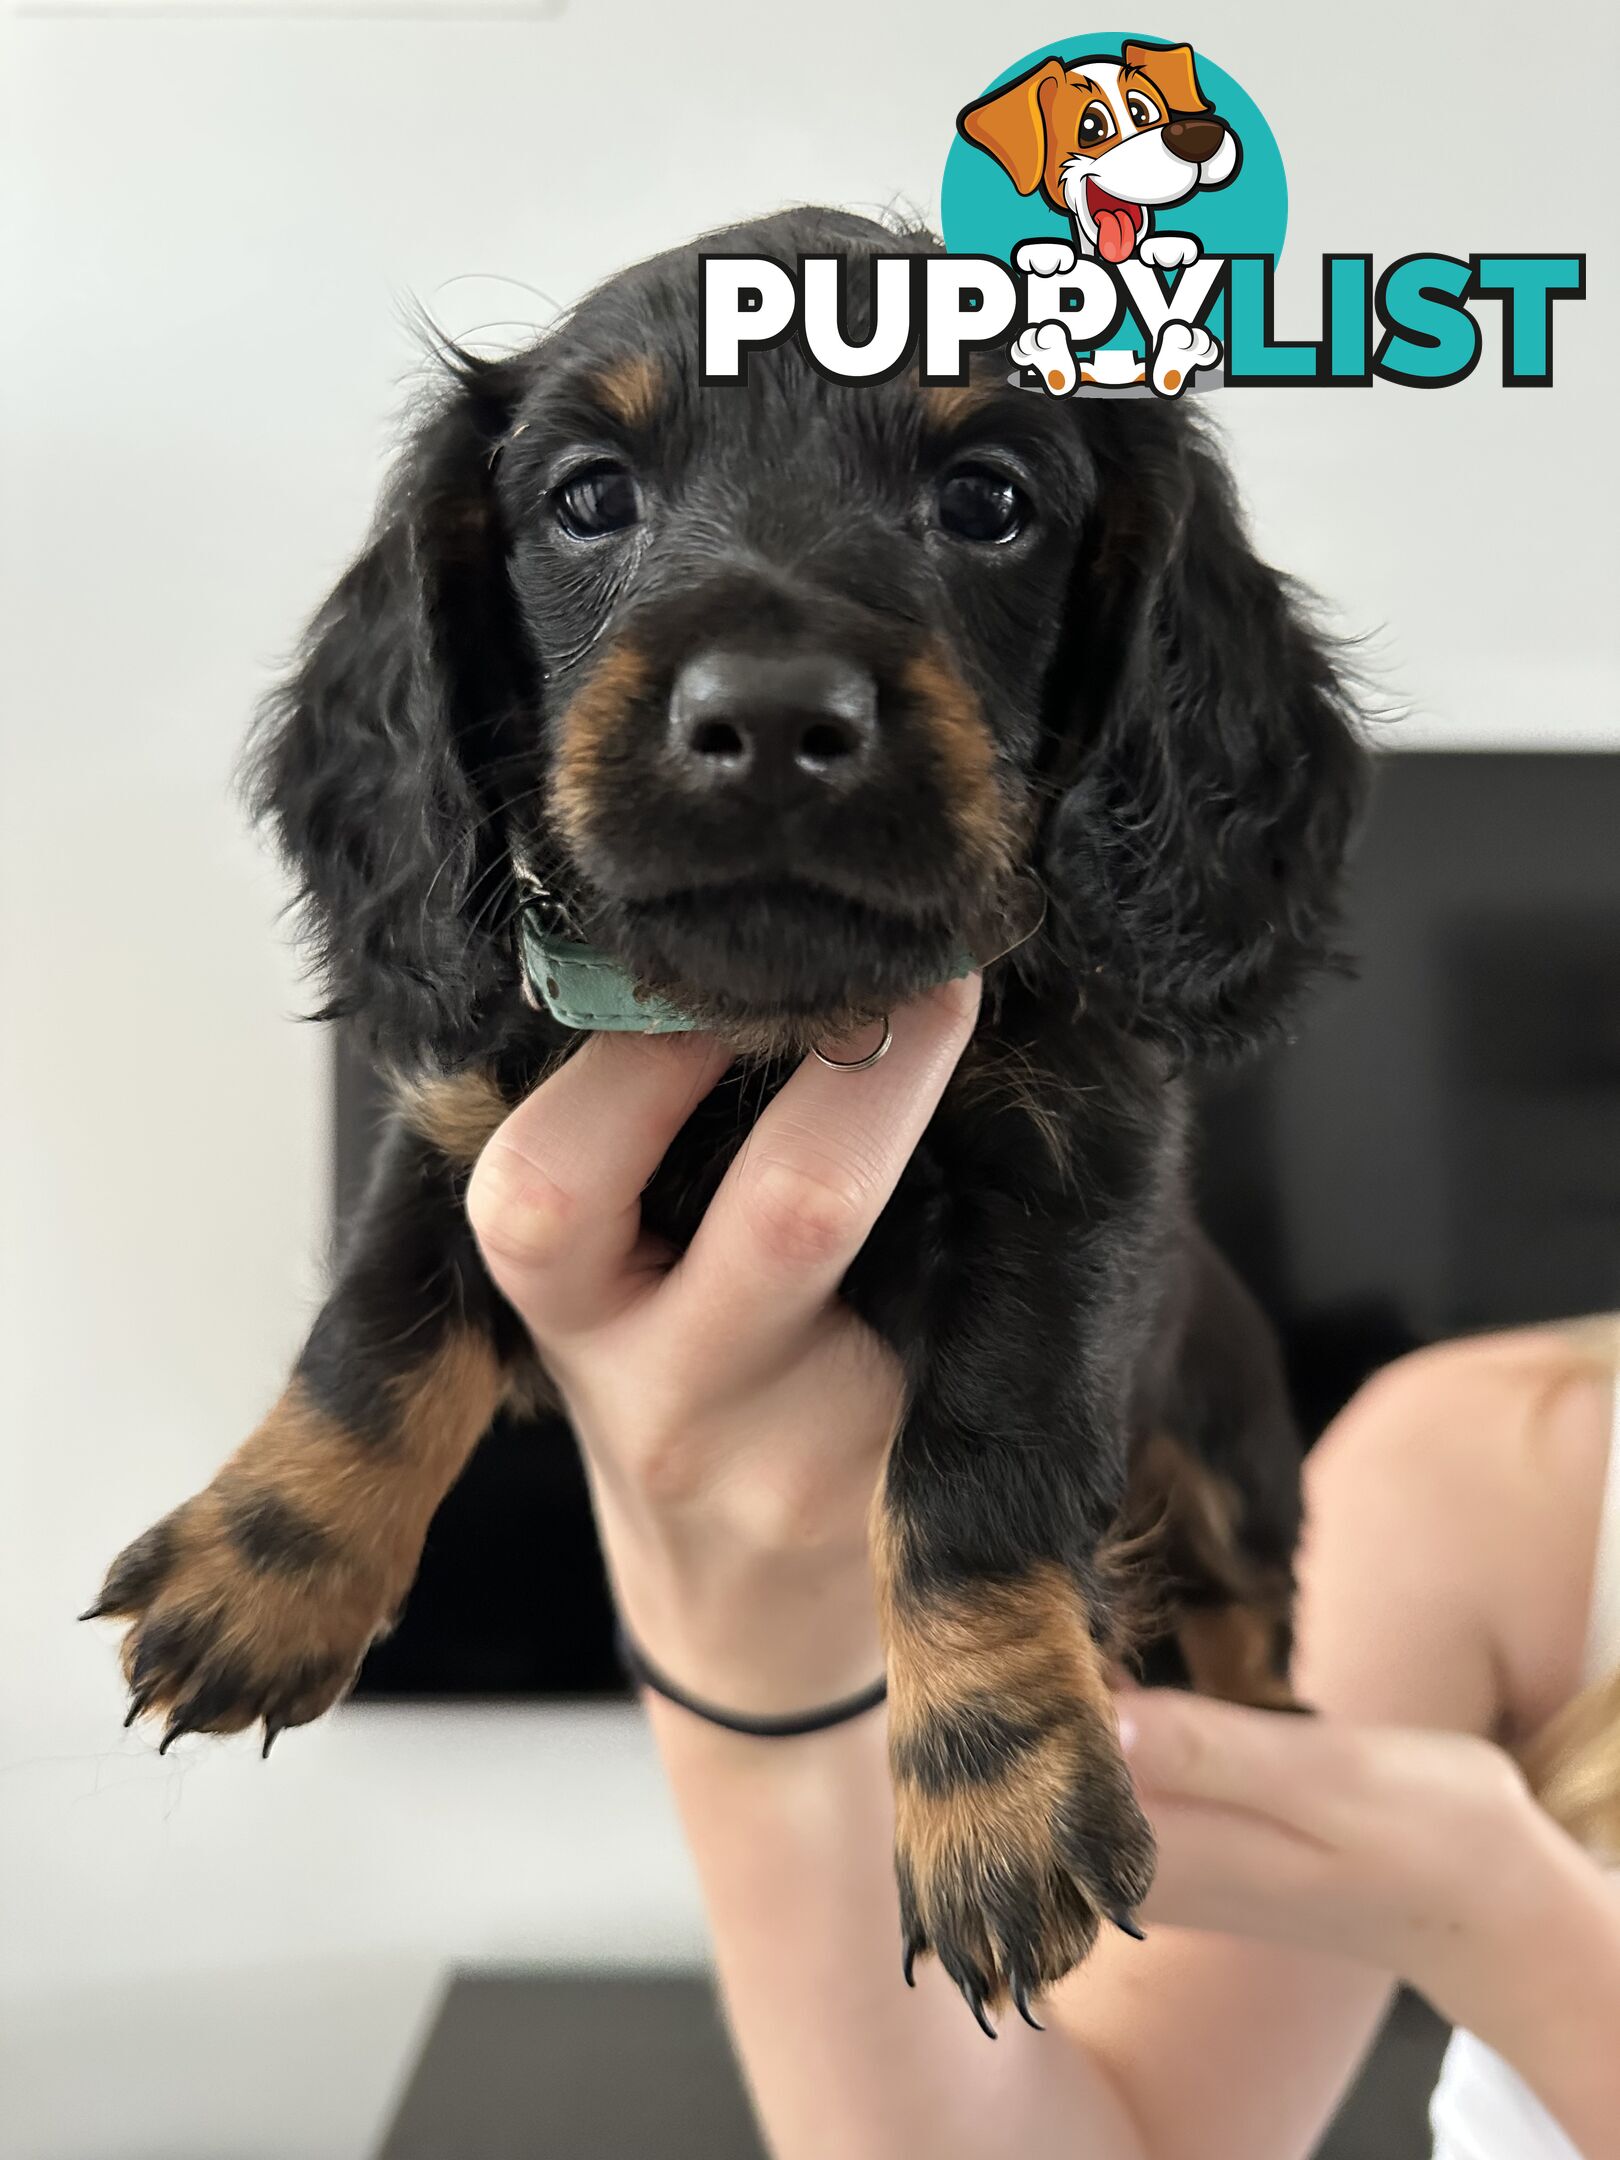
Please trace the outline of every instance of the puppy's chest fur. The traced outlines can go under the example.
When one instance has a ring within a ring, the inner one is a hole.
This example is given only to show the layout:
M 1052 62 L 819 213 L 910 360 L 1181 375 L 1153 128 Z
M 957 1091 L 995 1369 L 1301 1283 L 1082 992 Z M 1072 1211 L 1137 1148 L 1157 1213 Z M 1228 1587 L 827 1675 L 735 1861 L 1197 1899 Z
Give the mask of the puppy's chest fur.
M 1004 1032 L 985 1027 L 971 1043 L 885 1209 L 845 1278 L 844 1294 L 855 1309 L 910 1365 L 926 1361 L 935 1329 L 953 1324 L 953 1309 L 989 1253 L 1028 1275 L 1027 1305 L 1053 1307 L 1031 1324 L 1066 1333 L 1075 1323 L 1070 1273 L 1055 1266 L 1055 1248 L 1096 1241 L 1095 1270 L 1126 1262 L 1144 1314 L 1165 1297 L 1164 1264 L 1178 1241 L 1169 1234 L 1128 1255 L 1116 1252 L 1122 1221 L 1179 1225 L 1186 1116 L 1180 1085 L 1165 1080 L 1158 1055 L 1121 1040 L 1113 1030 L 1076 1024 L 1060 1029 L 1028 1009 Z M 690 1114 L 642 1196 L 646 1229 L 679 1252 L 690 1243 L 713 1197 L 794 1066 L 789 1059 L 740 1059 Z M 487 1062 L 452 1075 L 395 1082 L 404 1123 L 465 1172 L 511 1108 L 588 1038 L 537 1039 L 511 1036 Z M 861 1076 L 847 1080 L 853 1114 Z

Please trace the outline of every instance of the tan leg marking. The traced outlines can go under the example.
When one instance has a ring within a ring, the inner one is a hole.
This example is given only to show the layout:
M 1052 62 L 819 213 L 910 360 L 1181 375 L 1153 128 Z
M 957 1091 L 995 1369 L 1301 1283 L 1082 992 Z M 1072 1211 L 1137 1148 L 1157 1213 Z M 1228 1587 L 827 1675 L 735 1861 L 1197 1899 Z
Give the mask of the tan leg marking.
M 370 1643 L 391 1624 L 415 1574 L 428 1522 L 498 1407 L 503 1381 L 492 1347 L 464 1332 L 395 1382 L 395 1415 L 385 1439 L 350 1434 L 310 1402 L 296 1379 L 264 1422 L 204 1489 L 127 1548 L 110 1570 L 95 1613 L 131 1620 L 122 1655 L 136 1713 L 168 1715 L 171 1737 L 182 1730 L 236 1731 L 264 1719 L 268 1735 L 318 1715 L 346 1692 Z
M 1007 1993 L 1027 2015 L 1028 1997 L 1051 1985 L 1086 1955 L 1104 1915 L 1126 1920 L 1152 1881 L 1152 1842 L 1120 1754 L 1106 1668 L 1075 1585 L 1059 1567 L 1037 1565 L 1022 1580 L 915 1591 L 898 1562 L 902 1540 L 880 1512 L 874 1543 L 890 1685 L 890 1752 L 895 1781 L 896 1856 L 907 1957 L 934 1950 L 980 2018 Z

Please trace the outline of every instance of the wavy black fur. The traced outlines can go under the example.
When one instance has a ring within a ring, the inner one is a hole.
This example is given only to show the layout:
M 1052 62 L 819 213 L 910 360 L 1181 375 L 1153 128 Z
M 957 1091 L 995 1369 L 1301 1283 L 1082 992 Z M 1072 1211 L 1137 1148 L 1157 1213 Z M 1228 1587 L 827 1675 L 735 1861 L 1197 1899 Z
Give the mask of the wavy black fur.
M 298 663 L 259 720 L 248 784 L 291 864 L 327 998 L 407 1080 L 471 1079 L 470 1093 L 425 1096 L 382 1153 L 334 1290 L 297 1369 L 296 1418 L 192 1524 L 222 1522 L 249 1571 L 279 1532 L 277 1566 L 357 1577 L 322 1510 L 309 1433 L 331 1428 L 334 1492 L 354 1450 L 429 1510 L 448 1468 L 401 1409 L 450 1332 L 472 1330 L 519 1377 L 527 1345 L 483 1274 L 462 1213 L 470 1104 L 516 1101 L 568 1037 L 521 998 L 511 932 L 520 849 L 598 943 L 757 1051 L 788 1050 L 852 1013 L 881 1011 L 993 936 L 1013 873 L 1036 870 L 1050 902 L 1040 934 L 989 971 L 978 1038 L 844 1289 L 905 1362 L 909 1405 L 884 1486 L 884 1591 L 897 1644 L 895 1780 L 908 1809 L 899 1866 L 907 1955 L 937 1949 L 978 2015 L 1005 1990 L 1020 2005 L 1084 1953 L 1100 1916 L 1128 1919 L 1152 1856 L 1081 1642 L 1119 1646 L 1108 1540 L 1158 1511 L 1175 1521 L 1175 1596 L 1206 1607 L 1202 1656 L 1230 1621 L 1232 1685 L 1253 1687 L 1255 1628 L 1281 1663 L 1298 1504 L 1297 1449 L 1268 1335 L 1187 1214 L 1187 1066 L 1240 1053 L 1280 1026 L 1312 972 L 1331 961 L 1339 875 L 1363 784 L 1350 689 L 1298 593 L 1252 551 L 1214 440 L 1192 411 L 1151 400 L 1056 400 L 1011 388 L 986 356 L 974 399 L 930 401 L 911 379 L 845 390 L 817 378 L 790 344 L 754 359 L 747 388 L 697 387 L 695 246 L 611 280 L 524 354 L 489 362 L 447 348 L 442 386 L 386 490 L 371 539 L 312 623 Z M 875 747 L 857 785 L 799 786 L 772 803 L 699 772 L 674 724 L 673 687 L 696 654 L 838 655 L 846 684 L 868 685 Z M 339 1681 L 263 1672 L 271 1650 L 240 1638 L 214 1671 L 206 1628 L 164 1609 L 135 1656 L 142 1702 L 161 1702 L 171 1641 L 200 1673 L 182 1723 L 313 1716 Z M 645 1198 L 651 1226 L 680 1243 L 781 1073 L 741 1069 L 693 1114 Z M 936 245 L 835 212 L 792 211 L 699 244 L 777 256 Z M 1024 514 L 1002 544 L 964 540 L 941 521 L 942 482 L 966 461 L 1015 475 Z M 640 520 L 592 539 L 570 532 L 558 496 L 569 473 L 610 458 L 634 477 Z M 172 1604 L 198 1529 L 135 1547 L 102 1596 L 106 1612 Z M 945 1668 L 923 1709 L 907 1698 L 950 1614 L 984 1619 L 978 1693 L 954 1702 Z M 1037 1758 L 1065 1795 L 1050 1820 L 1026 1821 L 1014 1799 Z M 364 1649 L 341 1632 L 317 1678 Z M 1132 1464 L 1153 1461 L 1161 1489 L 1132 1490 Z
M 1170 1046 L 1181 1060 L 1240 1053 L 1277 1028 L 1314 970 L 1331 960 L 1338 875 L 1362 788 L 1352 695 L 1338 654 L 1294 585 L 1253 553 L 1218 448 L 1193 410 L 1149 400 L 1046 401 L 1024 392 L 1048 434 L 1071 445 L 1043 507 L 1069 560 L 1068 578 L 1013 599 L 981 627 L 966 608 L 949 626 L 973 677 L 1038 714 L 1040 741 L 1013 743 L 1051 798 L 1032 857 L 1052 897 L 1051 978 L 1083 983 L 1133 1035 Z M 494 362 L 442 345 L 443 384 L 387 488 L 371 541 L 312 622 L 298 667 L 265 706 L 249 761 L 249 799 L 271 821 L 300 886 L 311 948 L 329 988 L 325 1014 L 355 1016 L 391 1059 L 457 1062 L 485 1048 L 511 989 L 506 799 L 541 780 L 545 610 L 526 604 L 511 492 L 500 489 L 503 444 L 554 368 L 668 336 L 682 362 L 696 289 L 695 249 L 661 259 L 605 289 L 527 353 Z M 887 228 L 825 212 L 794 212 L 710 240 L 791 258 L 800 247 L 840 245 L 852 253 L 901 244 Z M 913 423 L 884 392 L 831 393 L 798 371 L 804 409 L 863 395 L 897 436 Z M 791 431 L 795 413 L 784 397 L 777 425 Z

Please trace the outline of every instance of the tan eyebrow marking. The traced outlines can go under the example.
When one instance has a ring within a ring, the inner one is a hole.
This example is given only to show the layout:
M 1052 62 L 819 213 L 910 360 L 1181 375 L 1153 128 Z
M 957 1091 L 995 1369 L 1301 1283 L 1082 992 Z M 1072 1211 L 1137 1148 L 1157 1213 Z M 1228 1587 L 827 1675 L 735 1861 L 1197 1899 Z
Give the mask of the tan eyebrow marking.
M 661 372 L 654 358 L 644 354 L 633 354 L 611 365 L 595 377 L 592 386 L 596 398 L 606 410 L 627 426 L 647 426 L 656 415 L 662 388 Z
M 933 385 L 922 388 L 921 397 L 928 419 L 938 428 L 947 429 L 959 426 L 990 401 L 994 393 L 988 384 L 971 381 L 961 385 Z

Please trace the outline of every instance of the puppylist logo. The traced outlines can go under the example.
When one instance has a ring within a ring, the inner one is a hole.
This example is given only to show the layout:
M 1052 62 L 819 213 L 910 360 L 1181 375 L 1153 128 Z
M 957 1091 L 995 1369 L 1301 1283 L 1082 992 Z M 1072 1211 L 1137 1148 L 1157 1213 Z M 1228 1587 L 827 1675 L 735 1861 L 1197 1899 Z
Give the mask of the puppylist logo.
M 1585 254 L 1408 253 L 1378 268 L 1369 253 L 1332 254 L 1320 260 L 1320 334 L 1312 340 L 1276 336 L 1276 284 L 1289 207 L 1282 157 L 1268 123 L 1238 82 L 1192 46 L 1137 35 L 1081 34 L 1016 61 L 960 110 L 940 192 L 944 255 L 882 254 L 856 267 L 831 254 L 784 264 L 759 256 L 711 254 L 700 262 L 701 365 L 705 384 L 742 382 L 749 354 L 796 336 L 821 374 L 844 384 L 885 381 L 914 362 L 925 385 L 965 384 L 972 352 L 1000 347 L 1021 384 L 1051 395 L 1181 395 L 1193 387 L 1448 387 L 1471 375 L 1484 352 L 1483 317 L 1498 310 L 1504 387 L 1552 384 L 1555 302 L 1585 296 Z

